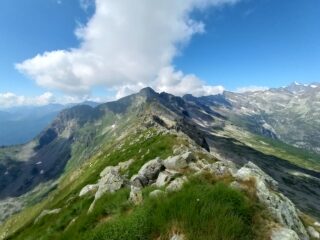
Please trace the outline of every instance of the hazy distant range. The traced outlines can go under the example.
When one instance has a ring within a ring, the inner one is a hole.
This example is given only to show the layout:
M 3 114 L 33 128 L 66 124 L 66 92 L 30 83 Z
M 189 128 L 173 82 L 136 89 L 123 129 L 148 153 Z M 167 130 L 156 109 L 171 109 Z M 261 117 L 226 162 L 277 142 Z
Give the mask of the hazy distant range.
M 76 105 L 74 104 L 65 105 L 57 104 L 51 104 L 43 106 L 32 106 L 14 107 L 0 110 L 0 146 L 5 146 L 21 144 L 25 143 L 31 140 L 49 125 L 54 119 L 58 114 L 58 113 L 64 109 Z M 94 102 L 85 102 L 80 104 L 90 105 L 94 107 L 98 104 Z

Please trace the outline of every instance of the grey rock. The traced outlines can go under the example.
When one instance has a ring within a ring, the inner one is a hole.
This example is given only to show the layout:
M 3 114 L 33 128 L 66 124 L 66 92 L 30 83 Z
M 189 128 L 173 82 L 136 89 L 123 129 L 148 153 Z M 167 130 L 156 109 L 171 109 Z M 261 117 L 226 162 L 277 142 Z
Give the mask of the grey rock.
M 159 174 L 155 184 L 156 184 L 157 187 L 161 187 L 166 185 L 166 184 L 170 182 L 170 181 L 173 177 L 173 176 L 170 172 L 166 171 L 162 171 L 164 172 L 160 172 L 160 174 Z
M 89 184 L 82 188 L 79 194 L 79 197 L 81 197 L 91 192 L 92 192 L 96 191 L 99 187 L 98 184 Z
M 119 172 L 119 168 L 117 165 L 116 167 L 108 166 L 102 171 L 100 175 L 101 177 L 98 182 L 97 185 L 98 185 L 98 189 L 96 193 L 95 194 L 95 198 L 90 207 L 88 211 L 91 212 L 94 207 L 96 201 L 99 199 L 107 192 L 113 193 L 118 190 L 123 186 L 125 182 Z
M 187 182 L 188 178 L 184 176 L 182 177 L 177 178 L 174 180 L 167 186 L 166 190 L 169 192 L 179 191 L 183 186 L 185 182 Z
M 131 178 L 130 182 L 132 183 L 130 184 L 136 187 L 142 187 L 147 186 L 149 182 L 147 178 L 145 176 L 139 175 L 133 175 Z
M 190 152 L 186 152 L 186 153 L 172 157 L 170 157 L 163 161 L 165 168 L 173 170 L 180 170 L 186 168 L 187 168 L 189 163 L 195 160 L 195 159 L 194 155 Z
M 235 173 L 236 175 L 237 169 L 234 163 L 230 161 L 219 161 L 212 164 L 209 164 L 207 168 L 209 168 L 207 169 L 215 175 L 218 176 L 234 175 Z
M 308 232 L 310 236 L 311 237 L 315 239 L 320 239 L 320 235 L 318 231 L 317 231 L 311 226 L 310 225 L 307 229 Z
M 130 201 L 136 205 L 141 204 L 143 200 L 143 198 L 141 188 L 133 186 L 131 186 L 130 196 L 129 197 L 129 201 Z
M 273 230 L 271 234 L 271 240 L 300 240 L 296 232 L 290 229 L 282 227 L 283 228 L 278 228 Z
M 185 240 L 185 239 L 184 235 L 180 234 L 175 234 L 169 239 L 172 240 Z
M 114 167 L 107 167 L 103 172 L 101 179 L 98 182 L 98 189 L 95 195 L 95 200 L 99 199 L 105 192 L 110 192 L 112 193 L 118 190 L 122 187 L 124 183 L 124 179 L 121 176 L 119 172 L 118 168 Z
M 244 181 L 254 180 L 256 185 L 256 194 L 260 202 L 262 202 L 268 209 L 276 221 L 286 227 L 295 231 L 302 240 L 309 239 L 307 232 L 298 215 L 298 212 L 293 203 L 286 197 L 282 194 L 278 192 L 274 191 L 274 189 L 277 189 L 277 182 L 274 180 L 253 163 L 249 162 L 240 169 L 238 171 L 235 175 L 236 180 L 241 182 Z
M 157 158 L 148 162 L 142 166 L 138 173 L 138 175 L 143 176 L 148 179 L 149 182 L 155 180 L 158 176 L 158 175 L 163 168 L 163 165 L 161 160 L 159 159 L 161 158 Z

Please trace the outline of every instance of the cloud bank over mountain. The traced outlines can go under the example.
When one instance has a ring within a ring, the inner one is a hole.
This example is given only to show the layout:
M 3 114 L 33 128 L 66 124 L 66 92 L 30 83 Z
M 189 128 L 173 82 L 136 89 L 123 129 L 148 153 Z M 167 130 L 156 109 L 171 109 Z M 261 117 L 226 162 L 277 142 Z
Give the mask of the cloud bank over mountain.
M 203 11 L 209 8 L 216 8 L 234 4 L 239 0 L 164 0 L 158 1 L 140 0 L 136 1 L 126 0 L 113 1 L 109 0 L 95 0 L 95 12 L 89 21 L 83 26 L 79 27 L 74 31 L 80 42 L 80 47 L 71 49 L 65 49 L 42 53 L 15 65 L 18 70 L 28 76 L 45 89 L 59 90 L 67 94 L 78 95 L 87 95 L 94 86 L 101 86 L 116 91 L 116 96 L 121 97 L 146 86 L 150 86 L 159 91 L 165 91 L 179 95 L 190 93 L 198 96 L 220 93 L 224 87 L 207 85 L 193 74 L 185 74 L 175 69 L 172 64 L 173 60 L 183 49 L 195 34 L 205 33 L 205 24 L 192 18 L 192 11 L 197 10 Z

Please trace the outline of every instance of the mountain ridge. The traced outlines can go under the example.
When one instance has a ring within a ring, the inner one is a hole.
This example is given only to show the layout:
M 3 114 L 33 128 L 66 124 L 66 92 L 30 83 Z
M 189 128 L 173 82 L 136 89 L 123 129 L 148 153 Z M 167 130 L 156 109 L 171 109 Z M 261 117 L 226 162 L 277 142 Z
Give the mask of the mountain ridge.
M 90 179 L 98 173 L 90 175 L 89 162 L 99 158 L 108 159 L 109 153 L 103 153 L 103 149 L 110 147 L 126 154 L 129 150 L 124 149 L 121 142 L 128 138 L 133 143 L 142 137 L 134 138 L 140 132 L 148 132 L 142 139 L 152 139 L 159 134 L 176 134 L 185 138 L 206 153 L 220 161 L 232 161 L 238 169 L 250 162 L 252 162 L 276 180 L 279 184 L 279 191 L 292 200 L 304 212 L 312 215 L 320 213 L 318 206 L 320 187 L 320 172 L 319 163 L 316 156 L 305 159 L 303 155 L 295 155 L 292 150 L 279 147 L 283 153 L 273 152 L 273 141 L 280 140 L 271 135 L 272 131 L 259 122 L 252 121 L 257 130 L 241 124 L 231 114 L 235 107 L 233 100 L 237 95 L 230 97 L 229 92 L 221 95 L 196 98 L 190 95 L 179 97 L 166 93 L 156 93 L 152 88 L 146 88 L 137 93 L 112 102 L 104 103 L 93 108 L 89 106 L 78 106 L 62 111 L 56 120 L 35 139 L 27 145 L 16 148 L 0 148 L 0 172 L 1 182 L 5 183 L 0 190 L 0 196 L 11 197 L 21 196 L 22 209 L 27 204 L 24 197 L 30 190 L 41 184 L 57 180 L 53 185 L 48 185 L 48 191 L 42 195 L 36 201 L 41 202 L 45 195 L 51 195 L 63 187 L 65 181 L 72 176 L 83 175 Z M 20 184 L 27 180 L 32 184 L 19 191 Z M 136 160 L 138 165 L 129 172 L 137 171 L 144 163 Z M 26 171 L 20 176 L 15 170 L 22 166 Z M 11 174 L 10 169 L 12 163 L 16 163 Z M 261 140 L 255 140 L 260 134 Z M 13 195 L 8 193 L 9 190 L 13 191 Z M 262 127 L 266 131 L 259 131 Z M 246 114 L 239 117 L 247 117 Z M 83 170 L 81 166 L 87 166 Z M 141 159 L 145 159 L 142 154 Z

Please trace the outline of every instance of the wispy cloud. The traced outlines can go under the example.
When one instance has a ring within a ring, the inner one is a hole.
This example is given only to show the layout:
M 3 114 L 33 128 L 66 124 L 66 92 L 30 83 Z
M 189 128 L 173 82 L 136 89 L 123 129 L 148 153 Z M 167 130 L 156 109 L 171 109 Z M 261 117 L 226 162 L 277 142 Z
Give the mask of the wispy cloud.
M 240 93 L 251 92 L 264 91 L 269 89 L 269 87 L 261 86 L 248 86 L 244 87 L 241 87 L 236 89 L 236 92 Z
M 240 0 L 163 0 L 159 1 L 141 0 L 134 1 L 130 0 L 115 1 L 111 0 L 95 0 L 95 13 L 86 25 L 76 29 L 76 34 L 81 43 L 81 47 L 69 50 L 59 50 L 43 53 L 16 65 L 17 69 L 31 78 L 39 85 L 49 89 L 57 89 L 69 94 L 83 95 L 88 94 L 93 86 L 102 86 L 117 91 L 119 96 L 146 86 L 150 86 L 160 90 L 164 89 L 169 92 L 181 94 L 187 93 L 200 94 L 209 94 L 215 91 L 215 86 L 205 86 L 202 81 L 192 74 L 185 75 L 179 71 L 175 71 L 172 62 L 174 58 L 190 40 L 196 34 L 204 33 L 205 24 L 192 18 L 191 14 L 194 9 L 204 10 L 210 7 L 220 7 L 227 4 L 234 4 Z M 90 4 L 90 0 L 82 0 L 81 3 L 84 9 Z

